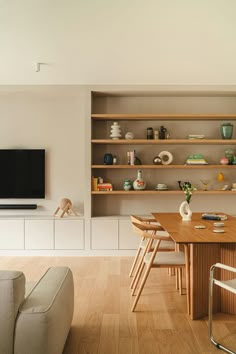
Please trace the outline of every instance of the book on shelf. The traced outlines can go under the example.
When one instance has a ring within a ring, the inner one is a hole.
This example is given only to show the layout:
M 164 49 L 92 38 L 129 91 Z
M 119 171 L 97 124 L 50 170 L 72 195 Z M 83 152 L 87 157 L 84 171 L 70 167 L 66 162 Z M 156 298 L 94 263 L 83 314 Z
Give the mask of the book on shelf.
M 91 183 L 91 190 L 94 191 L 98 191 L 98 184 L 102 184 L 103 183 L 103 179 L 102 177 L 98 177 L 92 176 Z
M 92 180 L 91 187 L 92 191 L 97 191 L 98 189 L 97 190 L 98 181 L 98 177 L 92 176 Z
M 188 139 L 204 139 L 205 137 L 205 135 L 203 134 L 189 134 L 188 137 Z
M 98 183 L 97 186 L 97 190 L 100 191 L 111 191 L 113 190 L 112 185 L 111 183 Z
M 207 165 L 208 163 L 203 159 L 187 159 L 186 164 L 189 165 Z

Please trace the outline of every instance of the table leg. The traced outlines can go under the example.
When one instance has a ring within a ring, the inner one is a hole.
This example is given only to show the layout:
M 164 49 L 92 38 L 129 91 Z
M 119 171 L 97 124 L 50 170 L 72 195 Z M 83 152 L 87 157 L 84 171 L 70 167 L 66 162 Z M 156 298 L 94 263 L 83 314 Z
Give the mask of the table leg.
M 184 244 L 185 255 L 186 271 L 186 282 L 187 300 L 187 306 L 188 314 L 190 314 L 190 263 L 189 250 L 189 246 L 188 244 Z

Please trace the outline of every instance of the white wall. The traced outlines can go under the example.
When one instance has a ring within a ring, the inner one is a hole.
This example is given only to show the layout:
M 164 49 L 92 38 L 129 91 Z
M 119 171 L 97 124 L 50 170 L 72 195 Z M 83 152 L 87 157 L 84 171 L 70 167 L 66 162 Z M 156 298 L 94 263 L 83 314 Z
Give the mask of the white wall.
M 79 83 L 108 84 L 112 83 L 149 84 L 234 84 L 236 80 L 235 62 L 236 58 L 236 24 L 235 20 L 236 6 L 235 0 L 125 0 L 10 0 L 0 0 L 0 39 L 1 51 L 0 80 L 1 84 Z M 35 62 L 43 62 L 48 64 L 41 66 L 40 72 L 35 72 Z
M 85 145 L 85 117 L 83 92 L 77 88 L 73 95 L 67 87 L 62 91 L 57 92 L 56 88 L 41 88 L 38 90 L 33 87 L 24 90 L 21 86 L 21 89 L 2 90 L 0 93 L 0 116 L 1 128 L 0 149 L 7 148 L 42 148 L 46 150 L 46 200 L 1 200 L 1 203 L 18 203 L 22 202 L 27 203 L 37 203 L 40 207 L 38 211 L 43 213 L 52 214 L 62 197 L 70 198 L 79 212 L 83 214 L 84 202 L 84 187 Z

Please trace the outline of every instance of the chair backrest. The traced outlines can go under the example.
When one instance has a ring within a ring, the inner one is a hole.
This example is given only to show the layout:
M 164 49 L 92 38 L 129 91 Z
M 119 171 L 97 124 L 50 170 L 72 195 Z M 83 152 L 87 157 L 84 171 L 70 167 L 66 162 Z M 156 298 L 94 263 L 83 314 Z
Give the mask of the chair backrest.
M 132 222 L 141 223 L 147 222 L 146 223 L 148 222 L 147 219 L 142 218 L 136 215 L 131 215 L 130 217 Z
M 152 218 L 142 217 L 135 215 L 130 215 L 131 221 L 132 222 L 133 222 L 144 225 L 152 225 L 156 228 L 160 230 L 164 230 L 160 223 L 157 222 L 156 219 Z
M 23 273 L 19 271 L 0 271 L 0 353 L 9 354 L 13 354 L 14 350 L 14 335 L 15 323 L 19 308 L 24 299 L 25 293 L 25 277 Z
M 166 231 L 164 231 L 153 225 L 147 225 L 140 223 L 132 222 L 133 227 L 135 232 L 139 234 L 142 237 L 146 239 L 154 239 L 159 240 L 172 241 L 171 237 L 169 235 Z
M 136 224 L 134 223 L 141 224 L 144 222 L 141 222 L 139 218 L 137 216 L 133 215 L 130 216 L 130 217 L 132 225 L 132 226 L 134 233 L 141 235 L 140 234 L 140 229 L 139 229 L 133 225 Z

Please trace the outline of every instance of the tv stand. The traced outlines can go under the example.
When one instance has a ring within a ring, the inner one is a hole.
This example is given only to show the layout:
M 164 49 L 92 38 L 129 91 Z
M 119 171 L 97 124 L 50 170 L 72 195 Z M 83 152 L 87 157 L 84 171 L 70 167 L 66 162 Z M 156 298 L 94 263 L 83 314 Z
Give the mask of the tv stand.
M 32 209 L 30 210 L 34 209 L 37 209 L 37 204 L 0 204 L 0 209 Z

